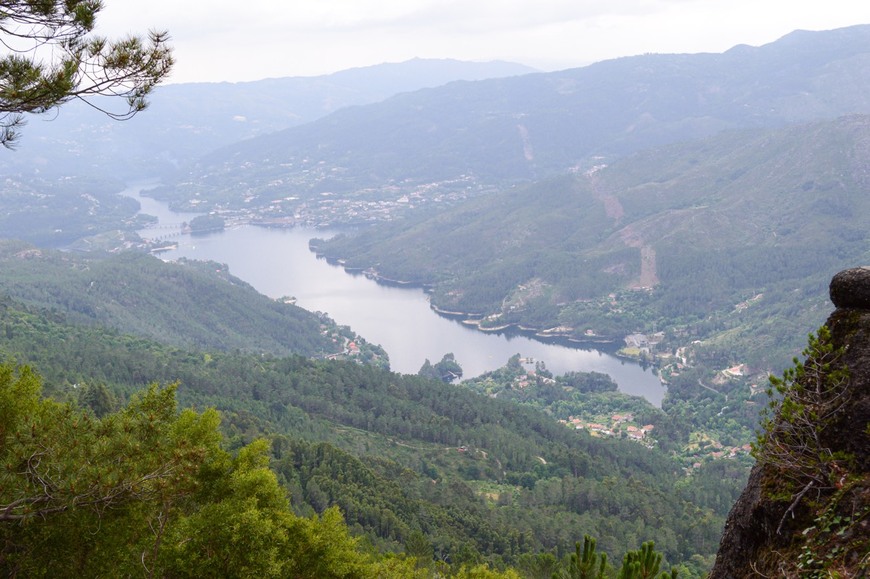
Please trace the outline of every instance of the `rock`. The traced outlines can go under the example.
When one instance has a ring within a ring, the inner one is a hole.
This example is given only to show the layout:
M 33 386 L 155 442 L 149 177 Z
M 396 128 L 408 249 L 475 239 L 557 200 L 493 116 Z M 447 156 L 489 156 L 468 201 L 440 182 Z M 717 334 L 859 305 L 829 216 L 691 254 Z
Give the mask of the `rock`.
M 811 458 L 810 462 L 789 459 L 787 451 L 779 461 L 755 463 L 745 489 L 728 516 L 716 560 L 708 579 L 739 579 L 753 577 L 786 577 L 823 576 L 870 577 L 870 518 L 855 517 L 853 513 L 870 513 L 870 266 L 844 270 L 835 275 L 830 286 L 831 299 L 837 307 L 826 322 L 834 352 L 840 352 L 828 372 L 837 367 L 847 368 L 848 374 L 841 387 L 828 391 L 814 402 L 811 396 L 803 396 L 804 404 L 814 404 L 807 416 L 826 416 L 812 431 L 815 440 L 809 440 L 810 446 L 794 446 L 791 451 L 795 457 Z M 815 445 L 819 463 L 814 466 L 812 456 L 803 452 Z M 778 413 L 774 420 L 779 424 L 790 419 Z M 818 521 L 841 521 L 837 525 L 823 526 Z M 814 384 L 811 372 L 805 375 L 809 387 Z
M 841 271 L 834 276 L 830 285 L 830 299 L 837 308 L 870 309 L 870 267 L 858 267 Z

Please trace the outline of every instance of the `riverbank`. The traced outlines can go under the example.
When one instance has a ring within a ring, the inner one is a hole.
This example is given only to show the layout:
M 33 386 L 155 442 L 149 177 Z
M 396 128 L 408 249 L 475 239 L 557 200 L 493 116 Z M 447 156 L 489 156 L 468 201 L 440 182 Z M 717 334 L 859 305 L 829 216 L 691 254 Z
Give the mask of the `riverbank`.
M 615 356 L 613 345 L 573 343 L 553 336 L 533 337 L 534 331 L 509 328 L 502 332 L 485 332 L 461 323 L 458 318 L 440 314 L 431 308 L 429 287 L 407 280 L 379 280 L 366 276 L 363 270 L 344 271 L 347 264 L 317 258 L 317 243 L 311 239 L 332 237 L 335 231 L 298 226 L 294 228 L 256 226 L 252 224 L 229 228 L 224 231 L 196 238 L 186 235 L 173 235 L 171 242 L 179 247 L 160 254 L 161 258 L 171 260 L 186 258 L 226 264 L 233 275 L 247 282 L 260 292 L 277 300 L 284 296 L 295 296 L 298 306 L 313 312 L 324 312 L 339 324 L 347 326 L 370 343 L 381 345 L 388 355 L 392 370 L 405 374 L 416 374 L 427 360 L 440 360 L 445 353 L 453 353 L 467 379 L 500 367 L 515 354 L 546 362 L 547 368 L 557 375 L 569 372 L 597 372 L 610 375 L 624 393 L 643 397 L 660 408 L 665 389 L 649 369 Z M 184 215 L 168 210 L 165 204 L 145 197 L 146 213 L 157 216 L 161 225 L 154 227 L 154 234 L 176 233 L 175 226 L 192 219 L 192 215 Z M 466 318 L 473 317 L 466 312 L 455 312 Z M 137 190 L 128 191 L 134 197 Z

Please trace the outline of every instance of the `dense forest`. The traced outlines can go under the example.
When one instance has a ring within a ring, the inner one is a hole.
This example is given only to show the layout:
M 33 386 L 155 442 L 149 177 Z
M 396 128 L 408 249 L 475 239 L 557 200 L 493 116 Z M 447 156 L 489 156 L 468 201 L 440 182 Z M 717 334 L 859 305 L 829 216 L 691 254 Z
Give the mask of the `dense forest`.
M 231 275 L 224 264 L 193 261 L 169 263 L 139 252 L 124 252 L 114 255 L 98 253 L 82 255 L 39 248 L 16 241 L 0 241 L 0 261 L 4 274 L 0 280 L 0 291 L 34 305 L 64 311 L 71 320 L 87 324 L 97 324 L 175 345 L 222 350 L 261 351 L 280 354 L 322 355 L 339 351 L 341 346 L 333 341 L 335 328 L 325 331 L 328 320 L 290 304 L 270 299 L 258 293 L 247 283 Z M 197 316 L 187 315 L 190 310 L 196 310 Z
M 436 550 L 420 529 L 408 534 L 403 555 L 384 554 L 365 548 L 359 537 L 352 537 L 337 507 L 321 506 L 319 515 L 295 515 L 279 482 L 283 475 L 313 472 L 307 486 L 347 477 L 354 469 L 327 445 L 280 445 L 278 461 L 269 469 L 269 441 L 259 438 L 230 454 L 218 429 L 219 417 L 215 410 L 177 412 L 174 386 L 151 385 L 115 412 L 40 398 L 40 380 L 30 369 L 0 365 L 0 453 L 7 467 L 0 471 L 0 532 L 3 538 L 0 567 L 8 575 L 41 577 L 145 574 L 150 577 L 252 576 L 277 577 L 478 577 L 545 577 L 552 573 L 568 576 L 594 568 L 597 572 L 614 571 L 588 534 L 562 562 L 551 553 L 519 556 L 516 568 L 491 569 L 468 544 L 450 557 L 433 558 Z M 662 566 L 662 557 L 649 542 L 625 553 L 618 576 L 641 572 L 654 577 Z
M 222 448 L 231 455 L 262 437 L 271 441 L 271 467 L 289 499 L 294 516 L 328 515 L 338 506 L 352 535 L 363 539 L 379 552 L 407 553 L 409 542 L 430 544 L 433 564 L 438 559 L 457 571 L 464 565 L 487 564 L 498 569 L 525 564 L 548 553 L 557 560 L 569 555 L 584 533 L 597 537 L 599 547 L 619 558 L 650 538 L 670 565 L 680 564 L 689 576 L 701 573 L 711 562 L 726 511 L 742 485 L 745 470 L 738 463 L 712 462 L 687 477 L 676 460 L 659 451 L 629 441 L 597 439 L 567 427 L 534 407 L 483 397 L 467 388 L 417 376 L 403 376 L 358 363 L 237 352 L 199 351 L 171 346 L 96 326 L 70 322 L 64 313 L 28 306 L 10 297 L 3 299 L 0 349 L 9 360 L 33 365 L 44 377 L 44 391 L 51 399 L 77 406 L 97 418 L 118 412 L 154 383 L 173 384 L 173 396 L 183 408 L 215 408 L 221 413 Z M 589 384 L 601 382 L 591 375 Z

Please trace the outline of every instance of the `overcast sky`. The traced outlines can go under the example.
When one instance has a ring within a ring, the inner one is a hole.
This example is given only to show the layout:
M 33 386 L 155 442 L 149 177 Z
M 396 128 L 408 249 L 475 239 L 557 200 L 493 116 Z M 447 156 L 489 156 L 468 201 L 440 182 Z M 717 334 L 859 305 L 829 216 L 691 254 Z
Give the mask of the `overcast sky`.
M 107 0 L 98 20 L 98 32 L 113 37 L 150 28 L 166 29 L 172 35 L 177 64 L 170 82 L 217 81 L 246 81 L 272 77 L 321 75 L 348 68 L 408 60 L 415 57 L 472 60 L 510 60 L 545 70 L 571 68 L 610 58 L 649 52 L 668 53 L 721 52 L 737 44 L 759 45 L 771 42 L 795 29 L 824 30 L 859 24 L 870 24 L 870 1 L 864 0 L 243 0 Z

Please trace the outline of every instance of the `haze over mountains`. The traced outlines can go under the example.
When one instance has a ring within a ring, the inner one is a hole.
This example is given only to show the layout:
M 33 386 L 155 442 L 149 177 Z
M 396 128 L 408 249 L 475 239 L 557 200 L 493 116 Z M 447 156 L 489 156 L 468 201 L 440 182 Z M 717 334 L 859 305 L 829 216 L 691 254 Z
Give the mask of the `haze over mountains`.
M 351 69 L 324 76 L 279 78 L 239 83 L 197 83 L 166 85 L 155 89 L 147 114 L 119 124 L 76 100 L 53 115 L 31 118 L 16 155 L 0 159 L 0 165 L 24 168 L 35 166 L 44 171 L 63 172 L 89 170 L 95 174 L 101 171 L 123 178 L 138 178 L 159 176 L 220 146 L 308 122 L 344 107 L 376 102 L 399 93 L 435 86 L 458 80 L 474 80 L 534 72 L 530 67 L 508 62 L 467 62 L 445 59 L 416 59 L 411 61 Z M 102 99 L 95 102 L 111 111 L 111 99 Z
M 405 193 L 420 185 L 463 179 L 469 187 L 512 183 L 590 167 L 651 146 L 707 136 L 726 129 L 779 126 L 870 110 L 870 26 L 859 26 L 824 32 L 796 32 L 763 47 L 738 46 L 722 54 L 650 55 L 622 58 L 572 70 L 449 85 L 397 96 L 366 107 L 344 109 L 312 123 L 263 136 L 212 153 L 181 174 L 174 198 L 178 203 L 196 197 L 202 202 L 240 208 L 239 196 L 230 195 L 233 189 L 243 190 L 249 206 L 274 199 L 276 193 L 299 196 L 303 201 L 324 192 L 347 193 L 369 188 L 382 191 L 367 198 L 394 197 L 397 186 Z
M 662 328 L 677 318 L 703 319 L 715 310 L 724 315 L 742 301 L 763 294 L 752 314 L 763 318 L 782 306 L 782 291 L 798 291 L 809 298 L 839 269 L 864 258 L 863 192 L 866 186 L 866 118 L 851 115 L 870 112 L 870 25 L 823 32 L 795 32 L 763 47 L 737 46 L 722 54 L 648 55 L 618 59 L 567 71 L 452 84 L 399 95 L 375 104 L 341 110 L 311 123 L 251 139 L 214 152 L 180 173 L 176 183 L 155 193 L 181 207 L 219 208 L 249 215 L 325 224 L 361 224 L 373 221 L 393 221 L 388 227 L 320 245 L 319 251 L 359 268 L 374 267 L 381 277 L 434 285 L 433 304 L 444 310 L 487 317 L 489 327 L 511 324 L 542 330 L 558 327 L 562 334 L 616 339 L 642 326 L 637 312 L 612 315 L 607 295 L 639 286 L 658 290 L 640 306 Z M 779 332 L 758 332 L 756 318 L 732 319 L 719 328 L 734 356 L 776 367 L 800 347 L 800 332 L 787 340 L 790 330 L 822 321 L 809 302 L 798 302 Z
M 419 554 L 421 562 L 458 574 L 464 564 L 517 565 L 528 577 L 551 577 L 576 540 L 591 529 L 617 557 L 650 537 L 685 577 L 702 577 L 710 566 L 724 518 L 744 479 L 768 372 L 779 373 L 829 310 L 824 286 L 836 270 L 868 261 L 870 161 L 870 25 L 825 32 L 796 32 L 764 47 L 738 46 L 722 54 L 642 55 L 544 75 L 513 65 L 415 61 L 310 79 L 282 79 L 237 85 L 169 85 L 156 94 L 154 108 L 127 125 L 84 121 L 81 111 L 63 111 L 55 122 L 27 126 L 21 151 L 1 156 L 0 228 L 44 246 L 107 248 L 82 258 L 11 241 L 0 244 L 0 353 L 46 367 L 49 394 L 105 413 L 121 406 L 102 390 L 122 398 L 153 380 L 182 380 L 178 398 L 187 404 L 213 405 L 225 412 L 225 447 L 235 450 L 259 436 L 274 441 L 273 461 L 296 515 L 310 515 L 340 504 L 354 532 L 366 536 L 376 550 Z M 134 218 L 135 203 L 112 194 L 133 177 L 162 177 L 166 186 L 152 193 L 178 207 L 211 210 L 240 224 L 352 225 L 347 236 L 314 242 L 318 251 L 375 276 L 429 285 L 432 304 L 486 330 L 513 326 L 551 338 L 626 343 L 623 354 L 654 364 L 669 389 L 660 409 L 612 391 L 601 376 L 553 377 L 542 364 L 520 364 L 520 356 L 471 384 L 450 385 L 370 367 L 374 354 L 358 363 L 319 359 L 336 349 L 354 358 L 351 333 L 322 324 L 323 318 L 265 298 L 215 263 L 165 264 L 150 256 L 112 251 L 153 248 L 134 234 L 148 218 Z M 60 531 L 76 557 L 79 538 Z
M 818 325 L 825 310 L 818 311 L 828 277 L 846 265 L 867 261 L 868 206 L 866 193 L 870 180 L 870 115 L 852 115 L 838 119 L 776 129 L 732 131 L 706 139 L 647 150 L 582 175 L 558 177 L 488 195 L 435 215 L 391 224 L 317 244 L 318 252 L 343 260 L 349 268 L 375 268 L 384 278 L 408 280 L 432 286 L 432 304 L 444 310 L 486 319 L 483 325 L 495 327 L 512 324 L 544 330 L 556 326 L 578 340 L 588 334 L 618 340 L 654 318 L 659 327 L 673 327 L 677 321 L 708 319 L 716 312 L 731 355 L 764 367 L 787 361 L 802 339 L 799 328 Z M 632 290 L 641 304 L 629 309 L 613 293 Z M 760 319 L 781 318 L 780 327 L 759 330 Z M 734 309 L 742 300 L 755 297 L 752 309 Z

